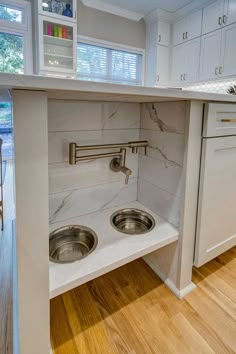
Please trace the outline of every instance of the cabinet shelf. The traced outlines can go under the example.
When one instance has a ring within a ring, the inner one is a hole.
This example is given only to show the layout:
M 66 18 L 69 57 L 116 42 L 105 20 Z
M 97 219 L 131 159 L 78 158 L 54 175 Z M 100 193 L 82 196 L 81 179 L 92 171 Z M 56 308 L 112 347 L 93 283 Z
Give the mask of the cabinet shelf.
M 68 47 L 73 45 L 73 41 L 72 39 L 68 39 L 62 38 L 46 35 L 45 34 L 43 35 L 45 42 L 45 43 L 54 45 L 67 46 L 68 46 Z
M 73 57 L 71 56 L 67 56 L 58 54 L 50 53 L 44 53 L 45 56 L 48 56 L 56 58 L 60 58 L 65 59 L 69 61 L 72 61 L 73 59 Z

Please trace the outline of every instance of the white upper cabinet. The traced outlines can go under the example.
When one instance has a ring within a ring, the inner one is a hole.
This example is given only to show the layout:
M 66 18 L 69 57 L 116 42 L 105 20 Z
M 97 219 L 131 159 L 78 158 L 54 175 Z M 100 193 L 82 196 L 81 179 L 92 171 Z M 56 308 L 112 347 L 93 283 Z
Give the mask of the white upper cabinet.
M 158 44 L 165 46 L 169 46 L 170 42 L 170 24 L 166 22 L 160 21 L 159 20 L 157 27 L 157 40 Z
M 174 24 L 173 29 L 173 44 L 176 45 L 180 44 L 180 43 L 184 42 L 186 33 L 187 23 L 187 19 L 185 18 L 181 20 Z
M 169 67 L 170 51 L 168 46 L 170 37 L 170 24 L 165 22 L 160 21 L 154 22 L 147 25 L 146 56 L 145 66 L 146 64 L 145 85 L 147 86 L 167 86 L 169 83 Z
M 169 83 L 169 48 L 164 46 L 158 46 L 157 49 L 157 60 L 156 67 L 157 65 L 156 72 L 156 79 L 155 86 L 167 86 Z
M 194 12 L 188 16 L 174 24 L 173 33 L 173 44 L 176 45 L 195 38 L 200 36 L 201 34 L 202 18 L 202 9 L 199 10 Z
M 226 11 L 224 15 L 224 19 L 223 19 L 226 24 L 230 24 L 236 22 L 236 1 L 234 0 L 226 0 Z
M 225 1 L 223 0 L 218 0 L 204 8 L 203 13 L 203 20 L 202 33 L 205 34 L 216 30 L 220 28 L 224 25 L 226 21 L 225 6 Z
M 232 24 L 234 25 L 226 26 L 222 31 L 221 59 L 220 62 L 220 74 L 225 77 L 226 76 L 231 76 L 236 74 L 236 24 Z
M 172 65 L 172 85 L 177 86 L 182 86 L 185 84 L 196 81 L 198 80 L 199 72 L 200 45 L 200 38 L 198 38 L 177 46 L 173 48 Z
M 200 69 L 200 73 L 199 76 L 200 80 L 206 80 L 211 79 L 218 78 L 220 66 L 220 62 L 221 40 L 221 30 L 219 30 L 210 33 L 206 35 L 202 36 L 201 49 Z
M 186 70 L 185 74 L 184 79 L 187 83 L 191 82 L 195 82 L 198 81 L 199 77 L 200 56 L 200 45 L 201 41 L 199 37 L 197 39 L 190 41 L 186 44 L 186 57 L 187 55 L 186 64 Z

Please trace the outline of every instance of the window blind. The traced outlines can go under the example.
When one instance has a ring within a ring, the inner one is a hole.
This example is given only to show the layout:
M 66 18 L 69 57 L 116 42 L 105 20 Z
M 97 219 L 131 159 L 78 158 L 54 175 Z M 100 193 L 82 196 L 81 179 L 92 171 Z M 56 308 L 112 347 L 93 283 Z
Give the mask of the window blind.
M 78 79 L 83 80 L 118 83 L 121 84 L 138 85 L 142 85 L 142 55 L 131 52 L 103 47 L 79 42 L 77 45 L 77 75 Z

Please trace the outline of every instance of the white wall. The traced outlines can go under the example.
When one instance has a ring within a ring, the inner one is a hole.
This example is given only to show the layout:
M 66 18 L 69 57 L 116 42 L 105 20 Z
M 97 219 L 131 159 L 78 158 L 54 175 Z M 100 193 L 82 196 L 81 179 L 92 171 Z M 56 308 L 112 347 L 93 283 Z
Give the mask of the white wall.
M 145 49 L 146 45 L 146 29 L 145 22 L 142 20 L 138 22 L 131 20 L 118 16 L 106 13 L 104 12 L 84 6 L 79 0 L 78 5 L 78 34 L 81 35 L 117 43 L 135 47 Z

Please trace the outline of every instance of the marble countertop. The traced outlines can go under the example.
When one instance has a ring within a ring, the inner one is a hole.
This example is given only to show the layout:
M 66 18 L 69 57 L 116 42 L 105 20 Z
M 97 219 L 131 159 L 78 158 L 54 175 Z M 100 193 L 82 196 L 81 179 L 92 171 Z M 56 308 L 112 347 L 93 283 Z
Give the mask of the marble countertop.
M 104 83 L 83 81 L 68 79 L 63 79 L 31 75 L 24 75 L 0 73 L 0 98 L 1 96 L 1 90 L 10 89 L 27 89 L 48 91 L 48 98 L 65 99 L 107 101 L 140 102 L 154 102 L 163 101 L 186 100 L 214 101 L 221 102 L 231 102 L 236 103 L 236 96 L 188 91 L 170 88 L 160 88 L 137 86 L 132 86 Z
M 127 263 L 143 256 L 169 244 L 177 241 L 179 234 L 177 230 L 167 222 L 144 206 L 138 202 L 132 202 L 124 205 L 103 210 L 78 217 L 62 222 L 51 225 L 50 232 L 61 226 L 78 224 L 87 226 L 94 230 L 98 237 L 98 244 L 95 250 L 85 258 L 77 262 L 66 264 L 59 264 L 50 262 L 49 273 L 50 271 L 50 298 L 56 297 L 60 294 L 78 286 L 106 273 Z M 110 216 L 115 211 L 126 207 L 137 208 L 147 211 L 154 217 L 156 224 L 155 228 L 148 233 L 141 235 L 126 235 L 119 232 L 112 227 L 110 223 Z

